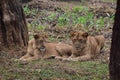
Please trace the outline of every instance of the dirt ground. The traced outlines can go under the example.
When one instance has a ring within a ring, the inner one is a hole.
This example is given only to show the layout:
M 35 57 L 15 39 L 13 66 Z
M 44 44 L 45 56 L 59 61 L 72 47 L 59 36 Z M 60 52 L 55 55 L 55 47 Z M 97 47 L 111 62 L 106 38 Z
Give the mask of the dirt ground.
M 52 78 L 48 77 L 44 78 L 33 77 L 30 79 L 30 78 L 33 74 L 33 70 L 41 71 L 41 69 L 47 70 L 49 71 L 49 69 L 53 69 L 60 72 L 69 74 L 70 75 L 78 74 L 83 75 L 90 75 L 87 72 L 83 74 L 82 72 L 78 63 L 79 62 L 70 62 L 54 60 L 47 60 L 35 61 L 30 63 L 26 62 L 20 62 L 15 59 L 17 59 L 24 55 L 26 52 L 26 48 L 24 49 L 15 48 L 15 49 L 8 52 L 3 50 L 1 51 L 0 52 L 0 65 L 1 63 L 0 69 L 1 67 L 0 71 L 4 70 L 3 73 L 4 74 L 0 73 L 0 80 L 69 80 L 70 79 L 62 78 Z M 39 21 L 42 25 L 47 25 L 48 27 L 44 30 L 48 33 L 56 38 L 56 37 L 61 36 L 63 37 L 62 40 L 67 43 L 66 41 L 68 41 L 62 36 L 65 34 L 67 34 L 74 29 L 71 28 L 69 29 L 64 28 L 60 29 L 56 27 L 59 26 L 55 24 L 59 23 L 55 20 L 54 20 L 50 22 L 49 20 L 45 22 L 42 22 L 42 19 L 51 13 L 53 13 L 59 10 L 60 12 L 58 15 L 58 16 L 68 11 L 72 10 L 73 7 L 81 5 L 88 6 L 92 11 L 93 9 L 97 17 L 102 16 L 106 16 L 104 17 L 111 15 L 115 13 L 115 9 L 116 7 L 115 2 L 108 2 L 110 1 L 105 2 L 105 0 L 101 1 L 103 0 L 33 0 L 32 2 L 22 3 L 23 6 L 27 5 L 31 8 L 37 8 L 39 12 L 46 11 L 47 11 L 46 14 L 42 15 L 43 14 L 36 14 L 35 17 L 30 16 L 26 16 L 26 19 L 27 23 L 30 23 L 35 20 L 38 19 Z M 92 34 L 90 35 L 102 34 L 105 36 L 106 40 L 104 49 L 102 50 L 100 55 L 96 58 L 92 60 L 92 62 L 96 61 L 101 64 L 103 63 L 107 64 L 109 63 L 108 59 L 110 51 L 111 41 L 112 33 L 113 21 L 108 23 L 110 23 L 110 25 L 108 26 L 106 26 L 98 32 L 94 28 L 87 31 Z M 7 72 L 10 73 L 18 73 L 26 75 L 24 79 L 16 79 L 16 77 L 14 75 L 8 76 Z M 106 77 L 105 75 L 101 80 L 108 80 L 108 73 Z M 90 78 L 88 79 L 82 79 L 85 80 L 90 80 L 94 78 Z M 79 79 L 73 78 L 72 80 L 81 80 Z M 29 69 L 28 73 L 26 67 L 30 68 Z M 33 30 L 29 30 L 29 33 L 33 32 L 31 31 Z M 97 64 L 93 65 L 96 66 L 97 66 Z M 65 75 L 59 74 L 63 76 Z M 20 69 L 17 68 L 20 67 Z M 75 63 L 76 65 L 73 64 Z M 78 66 L 79 66 L 79 67 L 75 67 Z M 83 72 L 85 71 L 84 69 Z M 70 26 L 72 26 L 71 24 Z M 72 68 L 71 66 L 72 64 Z M 42 68 L 40 69 L 38 68 Z M 37 76 L 39 76 L 38 74 Z M 5 71 L 6 70 L 8 71 Z

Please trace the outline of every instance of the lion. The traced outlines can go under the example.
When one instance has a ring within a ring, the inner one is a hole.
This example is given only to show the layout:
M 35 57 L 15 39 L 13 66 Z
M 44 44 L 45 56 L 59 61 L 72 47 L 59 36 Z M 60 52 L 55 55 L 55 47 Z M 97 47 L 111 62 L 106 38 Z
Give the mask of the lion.
M 46 41 L 47 35 L 43 33 L 37 33 L 33 35 L 33 39 L 31 39 L 28 43 L 27 54 L 20 58 L 20 60 L 27 61 L 35 60 L 40 59 L 45 59 L 53 57 L 60 58 L 65 57 L 65 58 L 69 57 L 72 53 L 72 46 L 70 46 L 70 45 L 59 42 L 60 43 L 54 43 L 48 42 Z
M 80 31 L 73 31 L 75 32 L 71 32 L 71 38 L 73 45 L 73 46 L 76 51 L 75 53 L 74 51 L 70 57 L 65 59 L 65 60 L 78 61 L 84 61 L 89 60 L 95 57 L 99 54 L 100 54 L 100 52 L 104 45 L 105 39 L 103 35 L 93 36 L 88 36 L 90 35 L 86 32 Z

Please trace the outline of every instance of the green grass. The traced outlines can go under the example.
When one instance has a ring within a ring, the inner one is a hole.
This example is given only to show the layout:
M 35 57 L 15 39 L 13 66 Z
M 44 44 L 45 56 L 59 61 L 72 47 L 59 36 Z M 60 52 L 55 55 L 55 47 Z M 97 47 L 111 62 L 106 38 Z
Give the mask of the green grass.
M 106 19 L 106 17 L 101 16 L 98 18 L 97 19 L 93 11 L 91 11 L 88 7 L 82 6 L 77 6 L 72 8 L 74 9 L 70 12 L 71 11 L 69 11 L 59 16 L 59 18 L 54 18 L 57 16 L 53 13 L 44 19 L 51 21 L 54 21 L 52 20 L 57 19 L 59 27 L 60 26 L 72 25 L 70 24 L 74 25 L 78 24 L 78 23 L 83 25 L 85 27 L 89 27 L 92 28 L 90 27 L 100 28 L 100 29 L 105 27 L 105 23 L 106 24 L 105 22 L 110 23 L 109 22 L 109 21 L 113 21 L 114 19 L 114 15 L 109 15 L 111 16 Z
M 109 2 L 116 3 L 117 0 L 100 0 L 104 2 Z
M 12 62 L 11 67 L 7 67 L 5 68 L 1 67 L 0 70 L 0 74 L 2 74 L 2 78 L 4 78 L 1 80 L 7 80 L 11 79 L 13 80 L 17 79 L 22 80 L 38 80 L 43 79 L 47 78 L 45 79 L 50 79 L 61 78 L 71 80 L 108 80 L 108 65 L 107 63 L 103 63 L 99 61 L 95 61 L 81 62 L 68 62 L 53 60 L 36 60 L 38 61 L 34 61 L 27 63 L 29 64 L 23 65 L 22 63 L 18 61 L 19 62 Z
M 26 15 L 33 16 L 37 18 L 37 16 L 35 15 L 39 14 L 43 16 L 44 16 L 42 20 L 41 20 L 43 23 L 48 22 L 52 22 L 56 21 L 57 27 L 61 27 L 60 26 L 64 28 L 64 26 L 76 26 L 74 25 L 79 24 L 84 25 L 82 26 L 86 29 L 96 28 L 96 30 L 102 29 L 107 26 L 110 26 L 109 22 L 113 22 L 114 20 L 114 14 L 111 15 L 106 17 L 102 16 L 96 17 L 96 13 L 95 15 L 94 10 L 91 10 L 89 7 L 80 5 L 81 6 L 77 6 L 73 7 L 71 11 L 67 11 L 61 14 L 59 11 L 56 11 L 54 14 L 53 12 L 49 13 L 49 15 L 45 13 L 48 13 L 44 10 L 43 12 L 38 12 L 38 10 L 36 9 L 29 9 L 29 7 L 27 6 L 24 7 L 24 11 Z M 43 30 L 49 26 L 47 25 L 45 25 L 41 24 L 39 20 L 35 20 L 31 22 L 28 27 L 30 29 L 28 30 L 32 30 L 36 29 L 39 30 Z

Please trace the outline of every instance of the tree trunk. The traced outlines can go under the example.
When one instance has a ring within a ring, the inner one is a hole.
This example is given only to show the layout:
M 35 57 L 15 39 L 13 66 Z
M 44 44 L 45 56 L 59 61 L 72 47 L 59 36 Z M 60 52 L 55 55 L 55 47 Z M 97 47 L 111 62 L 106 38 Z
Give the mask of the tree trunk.
M 27 46 L 28 38 L 28 31 L 25 19 L 25 16 L 24 16 L 22 7 L 18 1 L 19 0 L 0 0 L 0 50 L 4 48 L 11 49 L 17 47 L 23 47 Z
M 117 0 L 117 8 L 116 9 L 115 20 L 113 28 L 112 41 L 111 49 L 110 56 L 110 62 L 109 66 L 110 74 L 110 80 L 120 80 L 120 0 Z

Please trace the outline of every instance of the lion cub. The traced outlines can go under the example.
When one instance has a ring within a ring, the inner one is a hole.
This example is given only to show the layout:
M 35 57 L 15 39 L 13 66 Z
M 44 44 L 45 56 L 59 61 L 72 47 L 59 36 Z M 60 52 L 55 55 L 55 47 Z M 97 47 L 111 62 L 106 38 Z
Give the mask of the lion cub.
M 26 61 L 35 60 L 42 58 L 44 59 L 52 57 L 59 58 L 65 57 L 69 57 L 72 53 L 73 47 L 67 44 L 61 43 L 54 43 L 46 42 L 47 35 L 42 33 L 37 33 L 33 35 L 34 38 L 29 41 L 28 44 L 27 54 L 20 58 L 20 60 Z
M 89 36 L 87 32 L 77 31 L 73 32 L 71 32 L 71 39 L 73 43 L 73 47 L 75 48 L 77 52 L 76 53 L 72 53 L 72 55 L 68 58 L 67 59 L 67 60 L 78 61 L 83 61 L 88 60 L 93 58 L 99 54 L 101 49 L 102 49 L 104 45 L 105 39 L 103 35 L 94 36 L 93 38 L 93 36 Z

